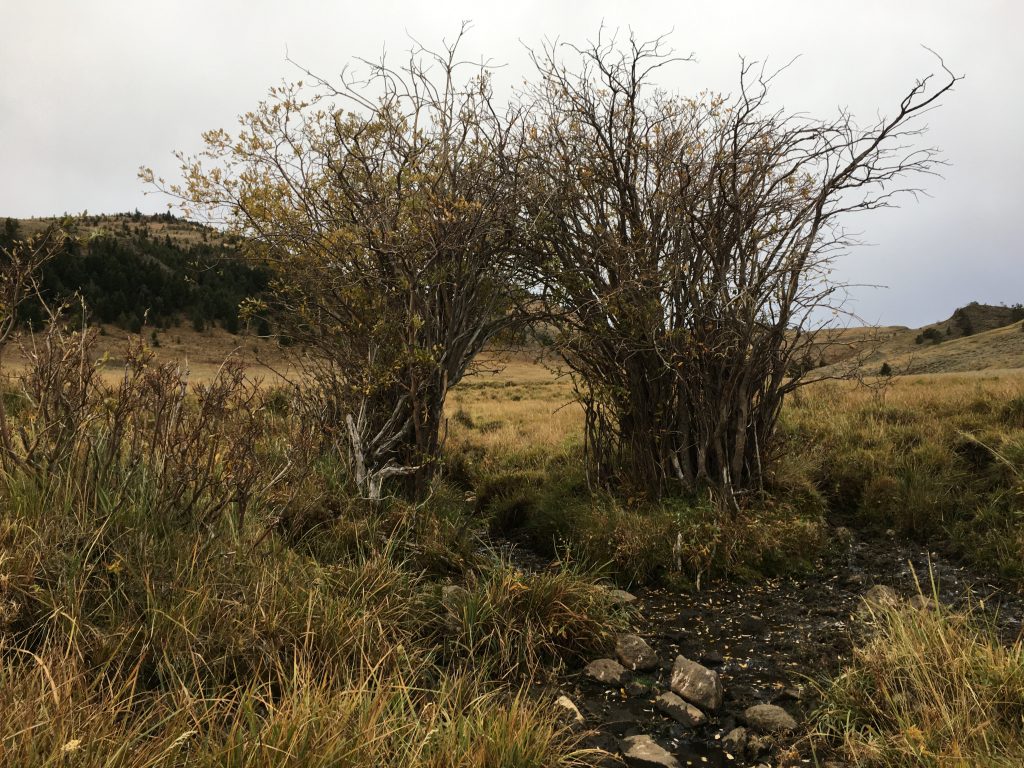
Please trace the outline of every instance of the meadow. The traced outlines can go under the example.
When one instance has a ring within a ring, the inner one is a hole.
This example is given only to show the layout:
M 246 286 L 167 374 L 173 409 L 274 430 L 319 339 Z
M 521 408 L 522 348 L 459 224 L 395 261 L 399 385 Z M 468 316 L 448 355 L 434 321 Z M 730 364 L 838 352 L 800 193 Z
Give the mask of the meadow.
M 526 356 L 487 361 L 450 396 L 442 475 L 427 502 L 369 501 L 353 495 L 335 458 L 319 449 L 279 386 L 249 384 L 242 369 L 228 365 L 185 388 L 179 368 L 140 345 L 125 354 L 119 375 L 81 355 L 91 342 L 73 334 L 46 347 L 6 384 L 6 437 L 17 449 L 4 466 L 0 528 L 0 764 L 15 766 L 576 766 L 608 758 L 584 747 L 583 735 L 554 705 L 560 675 L 609 650 L 617 633 L 640 620 L 609 588 L 656 586 L 685 594 L 713 581 L 747 582 L 816 568 L 834 545 L 836 526 L 925 540 L 1017 586 L 1024 585 L 1024 376 L 1012 374 L 899 378 L 883 389 L 824 382 L 803 390 L 787 404 L 780 443 L 763 490 L 727 509 L 702 496 L 650 503 L 638 495 L 598 490 L 588 479 L 582 458 L 581 417 L 568 381 Z M 1009 648 L 975 620 L 944 609 L 929 613 L 894 608 L 862 635 L 854 664 L 835 681 L 822 680 L 821 711 L 794 737 L 801 756 L 824 752 L 865 765 L 1015 765 L 1024 753 L 1019 725 L 1024 706 L 1024 668 L 1019 643 Z M 533 558 L 531 567 L 509 553 L 509 541 Z M 902 680 L 875 696 L 872 680 Z

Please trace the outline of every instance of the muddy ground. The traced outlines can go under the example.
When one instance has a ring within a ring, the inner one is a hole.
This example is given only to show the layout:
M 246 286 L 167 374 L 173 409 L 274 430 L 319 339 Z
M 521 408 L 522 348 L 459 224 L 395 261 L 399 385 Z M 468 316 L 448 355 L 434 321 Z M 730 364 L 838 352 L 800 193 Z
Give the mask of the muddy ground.
M 889 585 L 905 598 L 918 594 L 918 579 L 927 593 L 933 579 L 942 602 L 961 606 L 968 601 L 997 617 L 1001 632 L 1011 641 L 1022 634 L 1023 600 L 945 556 L 889 537 L 861 541 L 842 531 L 850 540 L 845 550 L 822 561 L 813 573 L 750 584 L 717 584 L 688 595 L 657 589 L 635 589 L 636 630 L 657 652 L 662 665 L 655 672 L 634 674 L 631 684 L 615 689 L 589 679 L 582 670 L 571 671 L 559 681 L 559 689 L 576 704 L 586 720 L 587 745 L 618 753 L 623 737 L 647 733 L 686 766 L 718 766 L 775 765 L 779 754 L 794 740 L 782 738 L 770 746 L 766 739 L 760 754 L 743 756 L 724 749 L 722 738 L 742 721 L 742 712 L 754 703 L 780 704 L 800 722 L 804 722 L 817 703 L 812 681 L 834 676 L 849 659 L 858 624 L 854 618 L 865 592 L 875 584 Z M 687 728 L 655 711 L 653 699 L 668 689 L 672 662 L 680 653 L 720 673 L 725 693 L 723 706 L 698 728 Z

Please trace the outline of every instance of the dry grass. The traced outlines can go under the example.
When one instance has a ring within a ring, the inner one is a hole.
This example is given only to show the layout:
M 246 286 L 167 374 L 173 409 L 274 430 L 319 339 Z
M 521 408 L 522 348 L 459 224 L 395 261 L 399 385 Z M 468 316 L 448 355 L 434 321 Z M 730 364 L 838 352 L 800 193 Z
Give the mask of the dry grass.
M 168 237 L 176 244 L 186 247 L 204 242 L 218 242 L 222 237 L 215 229 L 193 222 L 178 219 L 171 221 L 155 218 L 142 217 L 137 221 L 130 215 L 110 215 L 80 216 L 75 218 L 74 224 L 78 233 L 85 239 L 95 236 L 110 235 L 129 237 L 145 234 L 152 239 Z M 61 226 L 64 220 L 60 217 L 41 217 L 18 220 L 20 231 L 26 238 L 43 231 L 52 226 Z
M 0 601 L 0 764 L 23 766 L 372 766 L 575 766 L 588 758 L 552 717 L 550 703 L 521 692 L 547 669 L 601 652 L 624 617 L 612 608 L 588 569 L 599 568 L 623 582 L 757 575 L 811 560 L 823 547 L 821 488 L 836 515 L 921 536 L 948 536 L 971 557 L 1019 576 L 1024 558 L 1024 376 L 1013 375 L 903 377 L 883 393 L 836 383 L 811 386 L 786 406 L 784 443 L 769 490 L 733 516 L 698 498 L 657 504 L 588 491 L 581 455 L 580 418 L 569 384 L 527 359 L 516 359 L 498 373 L 467 378 L 449 401 L 448 477 L 427 505 L 368 504 L 347 494 L 336 462 L 326 455 L 253 499 L 244 515 L 188 517 L 166 507 L 137 453 L 126 466 L 94 472 L 98 446 L 109 443 L 100 415 L 85 420 L 73 446 L 41 474 L 10 465 L 0 484 Z M 821 728 L 850 757 L 879 765 L 1020 765 L 1021 650 L 1003 648 L 968 619 L 947 614 L 880 614 L 878 633 L 828 695 Z M 586 567 L 530 574 L 481 551 L 478 533 L 484 523 Z M 268 471 L 301 446 L 285 414 L 257 406 L 253 415 L 269 421 L 255 433 Z M 230 479 L 224 455 L 202 453 L 209 477 Z M 30 438 L 40 423 L 23 401 L 14 416 Z M 128 478 L 118 486 L 82 485 L 85 477 Z M 100 414 L 119 397 L 104 390 L 90 413 Z M 185 458 L 172 471 L 189 472 Z
M 290 376 L 292 371 L 285 354 L 273 339 L 241 334 L 235 335 L 218 328 L 198 332 L 185 325 L 164 330 L 156 330 L 156 344 L 152 337 L 153 328 L 146 326 L 140 334 L 131 334 L 115 326 L 98 326 L 98 334 L 93 351 L 94 359 L 102 361 L 101 372 L 105 381 L 114 382 L 123 375 L 124 364 L 131 344 L 141 342 L 149 347 L 158 363 L 178 365 L 187 372 L 192 383 L 208 383 L 216 378 L 226 359 L 235 359 L 243 365 L 249 378 L 272 386 L 281 382 L 278 371 Z M 40 343 L 27 333 L 12 339 L 4 354 L 4 373 L 8 376 L 17 376 L 28 370 L 33 346 Z
M 447 406 L 451 446 L 456 450 L 468 450 L 485 455 L 492 462 L 501 457 L 547 456 L 561 453 L 579 443 L 582 426 L 582 411 L 573 399 L 571 384 L 567 378 L 558 378 L 551 370 L 536 362 L 521 359 L 494 363 L 490 371 L 467 377 L 451 395 Z
M 588 574 L 573 569 L 529 575 L 482 551 L 470 505 L 441 485 L 430 504 L 370 503 L 347 494 L 337 459 L 310 450 L 309 435 L 236 379 L 229 381 L 243 399 L 216 399 L 216 387 L 182 395 L 179 374 L 141 355 L 133 365 L 142 371 L 117 390 L 97 379 L 73 392 L 66 375 L 82 340 L 57 333 L 51 337 L 55 354 L 37 360 L 12 417 L 17 455 L 5 454 L 0 489 L 0 765 L 148 768 L 158 766 L 379 766 L 501 768 L 577 766 L 588 757 L 558 721 L 549 697 L 525 693 L 542 671 L 605 651 L 611 634 L 626 618 Z
M 685 587 L 715 574 L 755 578 L 763 573 L 806 567 L 823 544 L 820 503 L 803 478 L 785 482 L 781 500 L 762 497 L 736 515 L 700 497 L 667 500 L 654 505 L 641 498 L 621 498 L 590 485 L 582 458 L 582 410 L 573 399 L 571 382 L 538 363 L 522 358 L 507 362 L 499 371 L 467 378 L 449 397 L 448 464 L 475 496 L 477 507 L 489 518 L 493 533 L 524 539 L 539 552 L 585 563 L 624 584 L 666 582 Z
M 998 373 L 1024 369 L 1024 324 L 1017 322 L 1006 326 L 979 332 L 969 336 L 949 338 L 937 344 L 915 342 L 919 329 L 878 329 L 878 334 L 872 339 L 864 339 L 862 329 L 852 329 L 846 334 L 839 334 L 837 343 L 830 349 L 826 360 L 830 363 L 845 356 L 850 357 L 857 356 L 863 372 L 870 375 L 878 372 L 883 362 L 888 362 L 894 373 L 905 375 L 954 373 L 969 374 L 973 372 Z M 826 374 L 847 369 L 847 363 L 840 363 L 834 368 L 825 368 L 822 372 Z M 929 327 L 938 327 L 946 324 L 937 324 Z
M 881 531 L 888 529 L 920 540 L 938 542 L 974 561 L 977 565 L 1018 581 L 1024 578 L 1024 374 L 1018 373 L 900 377 L 887 391 L 872 391 L 846 383 L 824 383 L 808 387 L 789 403 L 784 414 L 786 462 L 797 465 L 791 470 L 810 478 L 826 497 L 832 515 L 851 525 Z
M 901 606 L 874 609 L 871 636 L 856 649 L 851 666 L 822 690 L 824 704 L 817 718 L 818 741 L 856 765 L 883 768 L 960 767 L 1015 768 L 1024 764 L 1024 648 L 1020 640 L 1007 648 L 993 629 L 974 616 L 956 613 L 934 606 L 924 610 Z

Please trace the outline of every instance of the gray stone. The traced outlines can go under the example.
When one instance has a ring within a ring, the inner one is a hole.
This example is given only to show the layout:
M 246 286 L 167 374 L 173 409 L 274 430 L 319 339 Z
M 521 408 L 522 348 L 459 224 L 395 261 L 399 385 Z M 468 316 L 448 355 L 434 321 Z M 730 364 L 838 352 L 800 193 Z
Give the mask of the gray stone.
M 603 715 L 602 730 L 607 730 L 619 737 L 636 734 L 640 720 L 638 713 L 628 708 L 620 706 L 611 706 Z
M 742 727 L 736 727 L 729 731 L 722 739 L 721 743 L 724 750 L 735 757 L 743 757 L 746 748 L 748 737 L 748 732 L 746 728 Z
M 588 676 L 599 682 L 619 687 L 625 684 L 628 676 L 627 670 L 617 662 L 611 659 L 599 659 L 592 662 L 586 667 L 585 672 Z
M 697 727 L 706 722 L 706 717 L 702 711 L 670 691 L 657 696 L 654 702 L 657 709 L 682 724 L 689 727 Z
M 706 666 L 719 666 L 723 664 L 725 660 L 723 656 L 719 651 L 711 650 L 701 655 L 699 659 L 700 663 Z
M 659 664 L 658 656 L 648 643 L 639 636 L 634 634 L 623 634 L 616 637 L 615 652 L 623 666 L 631 670 L 649 671 L 657 668 Z
M 680 655 L 676 659 L 672 669 L 670 686 L 672 691 L 688 701 L 706 710 L 716 711 L 721 705 L 723 700 L 723 690 L 718 673 L 708 669 Z
M 555 705 L 559 708 L 559 713 L 569 722 L 574 725 L 583 725 L 584 719 L 581 713 L 571 699 L 564 695 L 560 695 L 555 701 Z
M 744 712 L 744 718 L 749 726 L 757 731 L 767 734 L 788 733 L 796 730 L 797 724 L 793 717 L 783 708 L 773 704 L 759 704 L 747 708 Z
M 870 608 L 875 609 L 890 608 L 898 606 L 901 600 L 895 590 L 888 586 L 884 585 L 875 585 L 868 590 L 863 596 L 864 603 Z
M 633 603 L 637 598 L 632 594 L 627 591 L 619 589 L 611 589 L 608 593 L 612 603 L 615 605 L 623 605 Z
M 636 735 L 624 739 L 621 750 L 625 763 L 632 768 L 681 768 L 679 761 L 669 752 L 654 741 L 649 735 Z

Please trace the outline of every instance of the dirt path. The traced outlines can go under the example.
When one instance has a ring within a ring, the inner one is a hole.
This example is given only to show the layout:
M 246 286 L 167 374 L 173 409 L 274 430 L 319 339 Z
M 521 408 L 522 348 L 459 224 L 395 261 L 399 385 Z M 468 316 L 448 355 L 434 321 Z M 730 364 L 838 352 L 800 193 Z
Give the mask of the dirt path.
M 921 547 L 885 538 L 866 541 L 852 539 L 847 552 L 823 562 L 815 573 L 800 577 L 773 579 L 750 585 L 717 584 L 691 595 L 654 589 L 636 590 L 638 617 L 634 628 L 658 654 L 661 667 L 650 673 L 634 675 L 630 684 L 618 688 L 595 682 L 580 670 L 564 677 L 560 688 L 579 708 L 592 731 L 588 744 L 616 753 L 623 738 L 645 733 L 674 755 L 682 766 L 773 765 L 785 738 L 773 746 L 765 739 L 761 753 L 745 757 L 728 752 L 721 739 L 742 722 L 743 710 L 760 702 L 780 705 L 802 723 L 817 703 L 808 680 L 834 675 L 850 657 L 852 633 L 851 617 L 861 604 L 861 597 L 873 584 L 889 585 L 905 598 L 917 594 L 915 571 L 927 591 L 931 572 L 943 602 L 959 605 L 984 600 L 984 610 L 997 612 L 1000 629 L 1009 640 L 1020 635 L 1024 604 L 1020 597 Z M 724 688 L 724 704 L 702 727 L 687 728 L 657 712 L 652 701 L 660 693 L 668 690 L 672 661 L 681 654 L 719 672 Z

